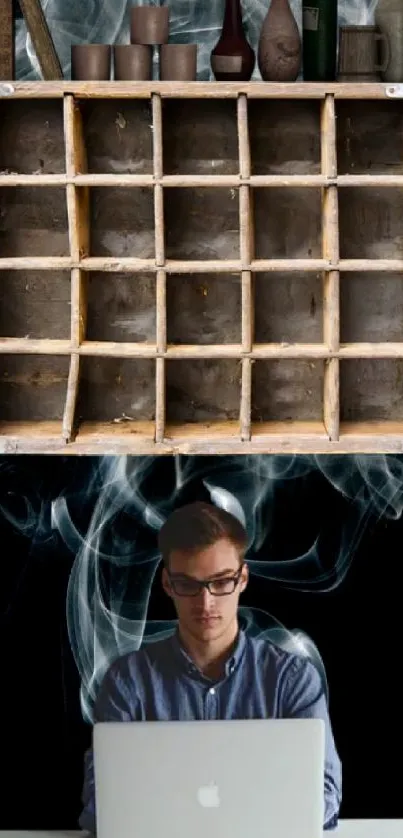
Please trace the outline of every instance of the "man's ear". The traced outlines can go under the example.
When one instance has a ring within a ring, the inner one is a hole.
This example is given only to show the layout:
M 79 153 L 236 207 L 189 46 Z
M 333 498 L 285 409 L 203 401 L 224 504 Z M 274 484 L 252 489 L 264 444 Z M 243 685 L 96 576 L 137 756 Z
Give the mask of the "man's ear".
M 166 569 L 164 566 L 162 573 L 162 586 L 165 592 L 168 596 L 172 598 L 172 589 L 168 574 Z
M 248 563 L 244 563 L 241 574 L 240 587 L 240 592 L 242 593 L 246 588 L 248 584 L 249 578 L 249 568 L 247 564 Z

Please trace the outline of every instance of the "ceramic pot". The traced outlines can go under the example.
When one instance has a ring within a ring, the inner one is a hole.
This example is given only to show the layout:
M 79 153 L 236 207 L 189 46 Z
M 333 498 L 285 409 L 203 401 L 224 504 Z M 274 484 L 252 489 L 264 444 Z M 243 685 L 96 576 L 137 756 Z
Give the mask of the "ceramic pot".
M 295 81 L 301 68 L 302 44 L 297 24 L 290 7 L 289 0 L 272 0 L 268 12 L 264 20 L 259 40 L 258 51 L 258 65 L 263 81 L 284 82 Z
M 134 44 L 128 45 L 118 45 L 114 46 L 114 76 L 115 80 L 149 80 L 152 76 L 152 47 L 146 45 Z
M 161 46 L 160 61 L 161 61 L 160 70 L 160 76 L 162 81 L 195 81 L 197 76 L 197 44 L 165 44 Z
M 383 80 L 389 82 L 403 82 L 403 0 L 379 0 L 375 10 L 375 22 L 379 30 L 387 37 L 389 46 L 389 60 L 388 65 L 381 75 Z
M 376 26 L 368 25 L 341 26 L 339 32 L 339 58 L 338 81 L 343 82 L 380 82 L 379 73 L 386 70 L 389 60 L 389 46 L 386 36 L 378 31 Z M 381 43 L 383 50 L 383 61 L 379 63 L 379 52 L 378 47 Z
M 111 46 L 103 44 L 81 44 L 71 46 L 71 75 L 73 80 L 93 81 L 104 80 L 110 80 L 111 70 Z
M 160 45 L 168 41 L 169 33 L 169 7 L 149 6 L 139 6 L 131 9 L 130 26 L 130 39 L 132 44 Z

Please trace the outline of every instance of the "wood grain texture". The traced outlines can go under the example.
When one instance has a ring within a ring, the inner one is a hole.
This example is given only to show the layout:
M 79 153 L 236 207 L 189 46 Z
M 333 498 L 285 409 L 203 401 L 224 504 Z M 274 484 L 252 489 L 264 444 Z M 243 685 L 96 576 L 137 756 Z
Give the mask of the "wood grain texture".
M 386 101 L 386 86 L 251 85 L 143 83 L 136 85 L 43 82 L 43 86 L 15 86 L 9 98 L 0 92 L 0 311 L 0 451 L 150 454 L 403 452 L 403 344 L 402 247 L 403 113 L 399 101 Z
M 47 81 L 62 80 L 63 74 L 61 66 L 51 35 L 40 0 L 19 0 L 19 4 L 21 8 L 27 28 L 31 38 L 42 73 L 43 79 Z
M 13 0 L 1 0 L 0 7 L 0 81 L 11 81 L 14 77 L 14 37 L 13 14 Z

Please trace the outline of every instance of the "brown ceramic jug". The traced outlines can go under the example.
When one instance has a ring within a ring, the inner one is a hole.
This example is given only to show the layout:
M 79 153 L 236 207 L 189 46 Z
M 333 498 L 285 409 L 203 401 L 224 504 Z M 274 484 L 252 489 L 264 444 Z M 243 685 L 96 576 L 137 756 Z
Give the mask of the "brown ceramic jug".
M 271 0 L 269 9 L 263 23 L 258 46 L 258 65 L 263 81 L 282 82 L 295 81 L 300 71 L 302 54 L 302 43 L 297 24 L 290 7 L 289 0 Z

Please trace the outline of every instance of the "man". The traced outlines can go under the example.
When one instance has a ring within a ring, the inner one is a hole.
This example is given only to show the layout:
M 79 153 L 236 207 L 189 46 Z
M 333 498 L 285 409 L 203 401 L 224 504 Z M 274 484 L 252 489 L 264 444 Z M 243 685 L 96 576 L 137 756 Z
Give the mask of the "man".
M 234 516 L 209 504 L 198 502 L 177 509 L 160 529 L 159 546 L 164 565 L 162 579 L 164 590 L 174 603 L 178 619 L 177 632 L 170 638 L 149 644 L 116 660 L 107 672 L 100 689 L 94 712 L 94 721 L 284 718 L 323 718 L 326 728 L 326 748 L 324 785 L 325 807 L 325 828 L 336 827 L 341 799 L 341 765 L 335 746 L 321 679 L 314 665 L 307 659 L 285 651 L 265 640 L 248 637 L 240 628 L 238 622 L 238 600 L 248 581 L 248 568 L 244 560 L 247 544 L 246 531 Z M 85 756 L 84 807 L 79 822 L 82 829 L 96 832 L 94 783 L 92 749 Z

